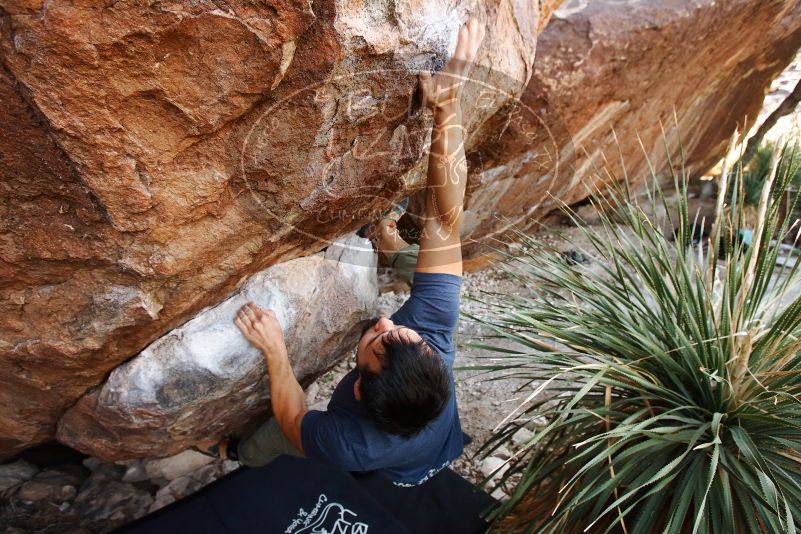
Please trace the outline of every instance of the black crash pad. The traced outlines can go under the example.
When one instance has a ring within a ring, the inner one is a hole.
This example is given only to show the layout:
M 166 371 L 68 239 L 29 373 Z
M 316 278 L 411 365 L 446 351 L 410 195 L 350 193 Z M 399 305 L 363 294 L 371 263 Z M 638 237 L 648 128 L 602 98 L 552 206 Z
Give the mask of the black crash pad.
M 399 487 L 377 474 L 353 474 L 308 460 L 289 456 L 281 456 L 269 465 L 258 468 L 241 468 L 203 488 L 194 494 L 119 529 L 117 533 L 134 534 L 168 533 L 217 534 L 225 533 L 346 534 L 402 534 L 449 533 L 468 534 L 485 532 L 487 525 L 480 515 L 496 503 L 492 498 L 449 469 L 444 469 L 422 485 L 410 488 Z

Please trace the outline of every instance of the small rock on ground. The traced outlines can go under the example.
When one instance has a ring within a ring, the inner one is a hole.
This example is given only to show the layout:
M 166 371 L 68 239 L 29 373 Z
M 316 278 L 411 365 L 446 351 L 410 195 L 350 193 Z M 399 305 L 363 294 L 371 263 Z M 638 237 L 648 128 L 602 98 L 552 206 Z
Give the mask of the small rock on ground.
M 30 480 L 39 472 L 39 468 L 21 459 L 15 462 L 3 465 L 0 465 L 0 492 L 3 492 L 26 481 Z
M 121 524 L 139 517 L 145 514 L 153 500 L 152 496 L 147 492 L 136 488 L 132 485 L 113 479 L 102 473 L 93 473 L 82 487 L 73 504 L 75 511 L 83 517 L 92 520 L 107 520 Z
M 492 481 L 499 479 L 509 468 L 504 459 L 495 456 L 491 456 L 482 460 L 479 468 L 482 474 L 486 477 L 492 476 Z
M 144 460 L 142 465 L 149 478 L 163 478 L 167 480 L 172 480 L 188 474 L 214 461 L 214 459 L 206 455 L 190 450 L 185 450 L 175 455 L 165 458 Z

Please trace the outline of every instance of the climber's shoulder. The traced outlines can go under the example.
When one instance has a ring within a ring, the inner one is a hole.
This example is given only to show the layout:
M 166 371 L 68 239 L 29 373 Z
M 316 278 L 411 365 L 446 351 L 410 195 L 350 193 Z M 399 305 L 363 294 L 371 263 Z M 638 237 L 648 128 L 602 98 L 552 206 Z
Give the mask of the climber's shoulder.
M 439 351 L 448 364 L 453 362 L 453 334 L 458 323 L 462 277 L 446 273 L 431 273 L 417 271 L 415 275 L 410 297 L 391 317 L 394 323 L 413 329 L 434 348 Z

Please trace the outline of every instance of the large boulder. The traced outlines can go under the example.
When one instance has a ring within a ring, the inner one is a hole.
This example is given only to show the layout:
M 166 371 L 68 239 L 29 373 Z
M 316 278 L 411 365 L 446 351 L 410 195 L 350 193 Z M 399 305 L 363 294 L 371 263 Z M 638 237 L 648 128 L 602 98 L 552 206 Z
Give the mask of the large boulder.
M 183 1 L 87 3 L 5 0 L 0 13 L 0 346 L 0 456 L 52 438 L 61 414 L 118 365 L 201 310 L 228 296 L 244 278 L 269 266 L 320 250 L 336 237 L 352 231 L 406 193 L 403 175 L 422 161 L 431 117 L 413 104 L 417 69 L 439 66 L 450 56 L 459 24 L 473 12 L 487 19 L 488 34 L 479 59 L 498 73 L 493 83 L 504 90 L 466 114 L 473 130 L 521 92 L 533 70 L 539 3 L 528 0 L 392 0 L 376 3 L 348 0 Z
M 354 348 L 364 320 L 373 316 L 377 294 L 376 258 L 369 241 L 354 236 L 336 243 L 325 252 L 281 263 L 251 277 L 243 287 L 227 300 L 203 311 L 191 320 L 156 341 L 132 359 L 116 368 L 101 387 L 83 397 L 63 415 L 58 425 L 57 440 L 108 462 L 138 457 L 173 455 L 202 439 L 224 435 L 269 411 L 269 395 L 263 355 L 248 343 L 233 322 L 236 313 L 248 300 L 275 311 L 283 328 L 293 370 L 301 384 L 309 384 Z
M 801 0 L 757 2 L 750 0 L 569 0 L 562 4 L 538 39 L 535 73 L 516 107 L 518 119 L 498 138 L 490 138 L 473 148 L 465 239 L 478 241 L 467 247 L 467 254 L 479 256 L 487 249 L 482 246 L 511 226 L 530 227 L 556 206 L 557 200 L 570 204 L 580 202 L 607 172 L 622 179 L 621 158 L 633 183 L 641 183 L 650 176 L 649 161 L 657 175 L 669 172 L 668 153 L 676 169 L 681 169 L 681 149 L 688 176 L 700 176 L 722 158 L 732 133 L 755 121 L 770 83 L 790 62 L 801 45 Z

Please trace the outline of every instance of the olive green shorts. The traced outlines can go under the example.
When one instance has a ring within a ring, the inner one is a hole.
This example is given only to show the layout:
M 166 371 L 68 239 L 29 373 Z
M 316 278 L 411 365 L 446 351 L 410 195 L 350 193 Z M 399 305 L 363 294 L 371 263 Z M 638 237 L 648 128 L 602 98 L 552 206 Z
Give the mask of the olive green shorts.
M 414 275 L 417 265 L 419 250 L 419 245 L 413 244 L 396 251 L 388 257 L 389 265 L 395 269 L 399 276 L 411 285 L 413 282 Z
M 251 467 L 257 467 L 265 465 L 271 462 L 280 455 L 285 454 L 302 457 L 302 453 L 296 449 L 282 431 L 275 418 L 271 417 L 249 437 L 240 441 L 237 447 L 238 460 L 241 464 Z

